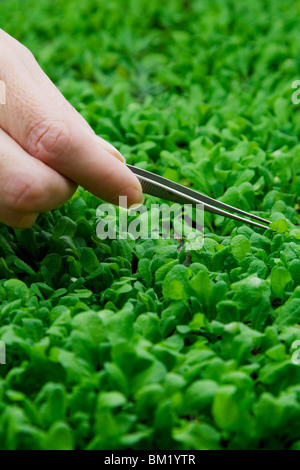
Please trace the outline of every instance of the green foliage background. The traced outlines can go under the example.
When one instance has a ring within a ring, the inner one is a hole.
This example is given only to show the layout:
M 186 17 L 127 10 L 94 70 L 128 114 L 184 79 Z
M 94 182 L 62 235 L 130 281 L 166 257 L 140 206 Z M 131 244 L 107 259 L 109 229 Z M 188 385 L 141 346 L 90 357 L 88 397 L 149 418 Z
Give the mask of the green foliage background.
M 42 214 L 33 228 L 21 232 L 0 225 L 0 338 L 6 343 L 8 363 L 0 365 L 0 449 L 300 449 L 300 366 L 292 362 L 295 341 L 300 339 L 300 264 L 299 225 L 300 163 L 300 108 L 291 102 L 293 80 L 300 79 L 299 52 L 299 2 L 279 0 L 258 1 L 201 0 L 109 0 L 63 1 L 3 0 L 0 4 L 1 27 L 30 48 L 43 68 L 71 103 L 82 113 L 98 134 L 115 144 L 128 161 L 275 221 L 276 232 L 258 230 L 206 214 L 205 246 L 199 251 L 188 253 L 173 240 L 100 242 L 95 235 L 97 199 L 80 188 L 69 203 L 51 213 Z

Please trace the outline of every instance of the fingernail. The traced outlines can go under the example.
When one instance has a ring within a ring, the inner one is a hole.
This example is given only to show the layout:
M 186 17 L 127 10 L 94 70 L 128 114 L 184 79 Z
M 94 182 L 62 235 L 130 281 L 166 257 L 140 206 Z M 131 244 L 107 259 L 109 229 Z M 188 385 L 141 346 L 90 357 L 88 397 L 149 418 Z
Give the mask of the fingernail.
M 142 205 L 143 205 L 145 199 L 144 194 L 140 191 L 142 190 L 135 188 L 137 187 L 130 187 L 122 191 L 122 196 L 119 196 L 119 199 L 118 204 L 122 207 L 130 210 L 135 209 L 135 210 Z
M 129 210 L 136 210 L 140 208 L 144 203 L 145 199 L 144 195 L 142 193 L 142 201 L 138 203 L 133 203 L 135 204 L 130 205 Z
M 101 146 L 110 153 L 114 156 L 118 158 L 121 162 L 125 163 L 126 161 L 125 159 L 119 151 L 111 144 L 99 136 L 96 136 Z

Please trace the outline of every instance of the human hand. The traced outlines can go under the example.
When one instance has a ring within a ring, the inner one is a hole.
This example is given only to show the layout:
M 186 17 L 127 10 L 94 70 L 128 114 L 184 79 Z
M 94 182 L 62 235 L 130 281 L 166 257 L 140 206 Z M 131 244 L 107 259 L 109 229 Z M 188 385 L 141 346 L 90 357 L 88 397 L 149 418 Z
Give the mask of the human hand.
M 124 163 L 124 158 L 111 144 L 97 136 L 80 114 L 69 104 L 39 66 L 30 51 L 16 40 L 0 29 L 0 80 L 4 82 L 6 89 L 6 104 L 0 104 L 0 221 L 17 228 L 27 228 L 33 224 L 40 212 L 52 210 L 67 201 L 75 191 L 78 184 L 105 201 L 117 204 L 119 195 L 127 196 L 128 207 L 143 201 L 141 186 L 137 179 Z

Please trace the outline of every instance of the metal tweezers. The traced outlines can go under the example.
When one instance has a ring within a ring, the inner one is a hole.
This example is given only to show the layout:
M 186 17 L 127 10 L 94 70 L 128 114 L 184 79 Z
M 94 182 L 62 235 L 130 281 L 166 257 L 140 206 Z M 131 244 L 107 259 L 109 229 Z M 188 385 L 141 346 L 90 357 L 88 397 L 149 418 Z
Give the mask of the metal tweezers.
M 174 182 L 166 178 L 160 176 L 153 173 L 131 165 L 126 165 L 137 177 L 141 184 L 144 193 L 164 199 L 173 202 L 181 204 L 190 204 L 194 207 L 198 204 L 202 204 L 207 212 L 209 212 L 244 223 L 265 229 L 269 228 L 268 226 L 262 224 L 270 224 L 271 222 L 261 217 L 257 216 L 207 196 L 199 192 Z M 240 215 L 248 217 L 248 218 L 241 217 Z M 262 222 L 262 223 L 255 222 L 257 221 Z M 251 218 L 255 220 L 247 219 Z

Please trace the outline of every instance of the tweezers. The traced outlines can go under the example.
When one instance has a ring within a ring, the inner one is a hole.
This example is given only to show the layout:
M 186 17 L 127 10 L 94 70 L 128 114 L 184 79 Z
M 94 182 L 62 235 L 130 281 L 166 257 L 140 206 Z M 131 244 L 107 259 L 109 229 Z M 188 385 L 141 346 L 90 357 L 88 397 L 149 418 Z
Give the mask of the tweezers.
M 265 229 L 269 228 L 268 226 L 262 224 L 270 224 L 271 222 L 263 218 L 209 197 L 201 193 L 153 173 L 131 165 L 126 165 L 137 177 L 141 184 L 144 193 L 176 203 L 183 204 L 191 204 L 194 208 L 198 204 L 202 204 L 204 209 L 208 212 L 212 213 L 244 223 Z M 246 218 L 240 216 L 242 216 L 248 217 Z

